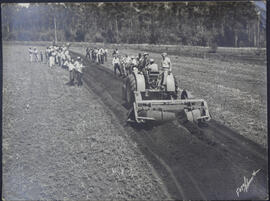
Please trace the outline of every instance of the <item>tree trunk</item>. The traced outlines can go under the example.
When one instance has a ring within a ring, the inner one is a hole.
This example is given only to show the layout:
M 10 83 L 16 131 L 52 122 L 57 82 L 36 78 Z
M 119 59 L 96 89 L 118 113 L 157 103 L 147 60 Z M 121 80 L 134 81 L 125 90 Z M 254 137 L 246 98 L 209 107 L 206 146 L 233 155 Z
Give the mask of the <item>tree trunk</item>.
M 118 44 L 119 39 L 118 41 L 118 25 L 117 16 L 116 19 L 116 41 Z
M 234 37 L 235 35 L 234 40 L 234 46 L 237 47 L 238 47 L 238 34 L 236 32 L 235 34 Z
M 254 42 L 254 47 L 256 47 L 257 41 L 257 37 L 256 30 L 255 26 L 257 25 L 254 25 L 253 28 Z
M 55 42 L 57 45 L 57 37 L 56 24 L 56 17 L 54 15 L 54 22 L 55 36 Z

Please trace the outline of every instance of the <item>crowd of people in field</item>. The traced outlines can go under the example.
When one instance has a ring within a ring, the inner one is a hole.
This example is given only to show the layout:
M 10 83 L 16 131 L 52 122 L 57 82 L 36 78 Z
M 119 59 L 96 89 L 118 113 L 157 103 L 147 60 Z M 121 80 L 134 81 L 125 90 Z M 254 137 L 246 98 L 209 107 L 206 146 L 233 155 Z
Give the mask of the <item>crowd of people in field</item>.
M 44 59 L 45 53 L 43 50 L 39 50 L 35 47 L 29 47 L 28 51 L 29 53 L 29 61 L 32 62 L 40 62 L 42 63 L 47 61 Z
M 104 64 L 104 62 L 107 62 L 108 50 L 109 49 L 105 49 L 101 47 L 102 48 L 95 48 L 97 47 L 93 48 L 87 47 L 86 50 L 86 56 L 85 56 L 86 58 L 91 60 L 97 64 Z
M 80 86 L 83 84 L 82 79 L 84 65 L 81 57 L 78 57 L 75 59 L 71 57 L 69 49 L 69 44 L 64 45 L 62 46 L 54 44 L 50 46 L 49 46 L 44 50 L 40 50 L 38 51 L 36 47 L 31 47 L 28 49 L 29 55 L 29 61 L 32 62 L 38 62 L 42 63 L 47 64 L 50 69 L 54 68 L 58 66 L 69 71 L 69 80 L 68 84 L 71 85 L 75 85 Z
M 161 86 L 165 86 L 166 84 L 167 77 L 172 71 L 172 67 L 170 58 L 167 55 L 167 53 L 162 53 L 161 56 L 161 63 L 159 67 L 153 58 L 149 58 L 149 54 L 146 52 L 142 54 L 138 52 L 138 56 L 134 56 L 134 55 L 130 56 L 126 54 L 124 55 L 120 55 L 118 49 L 115 49 L 112 54 L 113 58 L 112 62 L 114 70 L 114 75 L 116 75 L 118 70 L 118 72 L 120 77 L 124 77 L 128 76 L 131 72 L 135 70 L 139 71 L 143 73 L 145 77 L 146 83 L 147 84 L 149 83 L 149 79 L 148 72 L 157 72 L 162 74 Z
M 69 49 L 69 44 L 64 45 L 60 46 L 53 43 L 53 45 L 49 46 L 44 50 L 40 49 L 39 51 L 36 47 L 31 47 L 28 49 L 30 62 L 38 62 L 48 64 L 49 68 L 53 68 L 59 66 L 69 71 L 69 85 L 75 85 L 80 86 L 84 83 L 82 83 L 83 68 L 85 68 L 83 61 L 81 57 L 77 57 L 76 59 L 71 57 Z M 142 72 L 145 76 L 147 85 L 148 79 L 147 73 L 149 70 L 153 72 L 161 72 L 163 76 L 162 83 L 160 84 L 165 85 L 166 77 L 171 73 L 172 69 L 171 61 L 165 52 L 161 54 L 161 65 L 159 66 L 155 62 L 153 58 L 149 58 L 149 54 L 147 52 L 143 53 L 143 54 L 139 52 L 137 56 L 133 55 L 130 56 L 126 54 L 119 54 L 119 50 L 117 48 L 112 51 L 112 63 L 113 67 L 114 75 L 118 75 L 121 77 L 127 77 L 133 71 L 138 71 Z M 93 48 L 87 47 L 86 52 L 85 58 L 97 64 L 103 64 L 108 61 L 108 49 L 101 47 L 99 48 L 95 47 Z
M 118 48 L 114 48 L 112 54 L 112 64 L 114 73 L 117 77 L 117 73 L 121 77 L 127 77 L 132 71 L 137 70 L 141 72 L 145 75 L 146 81 L 146 85 L 148 82 L 148 78 L 147 74 L 149 71 L 156 72 L 160 72 L 162 75 L 161 85 L 166 85 L 166 80 L 169 73 L 170 75 L 172 68 L 171 61 L 166 52 L 161 54 L 161 61 L 160 66 L 155 62 L 153 58 L 149 58 L 149 54 L 147 52 L 143 53 L 138 53 L 137 57 L 134 55 L 120 54 Z M 104 48 L 94 48 L 86 47 L 86 53 L 85 58 L 88 59 L 97 64 L 103 64 L 108 61 L 108 49 Z

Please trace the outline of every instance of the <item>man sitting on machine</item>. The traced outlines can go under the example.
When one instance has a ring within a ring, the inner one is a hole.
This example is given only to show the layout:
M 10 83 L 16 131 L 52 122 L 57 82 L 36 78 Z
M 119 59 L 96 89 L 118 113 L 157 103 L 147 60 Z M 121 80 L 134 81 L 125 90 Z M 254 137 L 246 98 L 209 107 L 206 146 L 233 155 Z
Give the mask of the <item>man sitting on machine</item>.
M 153 88 L 157 88 L 158 85 L 159 73 L 158 65 L 154 62 L 154 59 L 150 59 L 149 61 L 149 65 L 147 66 L 146 67 L 146 68 L 148 72 L 146 76 L 147 76 L 146 79 L 149 84 L 149 87 Z

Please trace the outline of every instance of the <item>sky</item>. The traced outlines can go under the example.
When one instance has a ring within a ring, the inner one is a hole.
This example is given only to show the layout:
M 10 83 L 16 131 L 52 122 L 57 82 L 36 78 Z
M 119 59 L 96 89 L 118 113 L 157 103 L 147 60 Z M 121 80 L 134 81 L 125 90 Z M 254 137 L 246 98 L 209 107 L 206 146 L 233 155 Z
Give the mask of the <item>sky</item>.
M 266 10 L 266 5 L 264 1 L 254 1 L 255 5 L 264 10 Z
M 30 4 L 31 3 L 18 3 L 18 5 L 24 7 L 28 8 Z

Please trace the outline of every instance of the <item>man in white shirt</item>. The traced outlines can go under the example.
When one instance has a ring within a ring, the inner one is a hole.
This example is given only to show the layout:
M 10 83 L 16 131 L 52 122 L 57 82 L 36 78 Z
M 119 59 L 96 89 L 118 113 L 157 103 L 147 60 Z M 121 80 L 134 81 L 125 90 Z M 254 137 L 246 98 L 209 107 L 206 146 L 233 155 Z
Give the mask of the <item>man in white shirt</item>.
M 69 83 L 70 85 L 74 85 L 74 81 L 75 71 L 74 61 L 72 58 L 71 60 L 68 64 L 69 74 L 70 82 Z
M 31 47 L 28 48 L 29 57 L 29 61 L 32 62 L 33 60 L 33 51 Z
M 161 65 L 161 69 L 163 72 L 163 74 L 162 85 L 165 86 L 167 82 L 167 78 L 168 74 L 170 74 L 172 70 L 171 64 L 171 60 L 170 59 L 167 55 L 167 53 L 163 53 L 161 54 L 162 58 Z
M 114 75 L 116 75 L 116 70 L 118 70 L 121 77 L 122 75 L 122 73 L 120 67 L 120 61 L 119 56 L 114 56 L 113 61 L 112 59 L 112 63 L 114 68 Z
M 99 50 L 96 48 L 95 47 L 93 54 L 94 54 L 93 61 L 97 63 L 98 65 L 98 54 Z
M 67 56 L 63 63 L 63 66 L 62 67 L 67 70 L 68 69 L 69 69 L 68 65 L 70 60 L 70 58 L 67 58 Z
M 55 53 L 54 49 L 51 48 L 49 52 L 49 67 L 53 68 L 52 67 L 55 65 Z
M 131 63 L 133 66 L 137 66 L 138 65 L 138 61 L 135 56 L 131 56 Z
M 104 64 L 104 50 L 105 49 L 101 48 L 100 47 L 99 51 L 98 55 L 99 53 L 99 64 Z
M 125 57 L 125 61 L 127 64 L 131 63 L 131 59 L 126 53 Z
M 34 53 L 33 51 L 34 55 L 34 59 L 36 63 L 37 62 L 39 61 L 38 56 L 38 52 L 37 48 L 34 48 Z
M 81 86 L 83 84 L 82 81 L 82 76 L 84 65 L 83 67 L 82 61 L 80 57 L 77 58 L 79 59 L 75 62 L 74 66 L 75 65 L 76 72 L 77 86 Z
M 125 74 L 126 76 L 127 72 L 130 72 L 131 66 L 132 65 L 131 62 L 131 57 L 129 57 L 126 53 L 125 60 Z
M 150 63 L 147 67 L 150 71 L 154 72 L 158 72 L 158 66 L 154 61 L 154 59 L 150 59 L 150 61 L 149 59 Z

